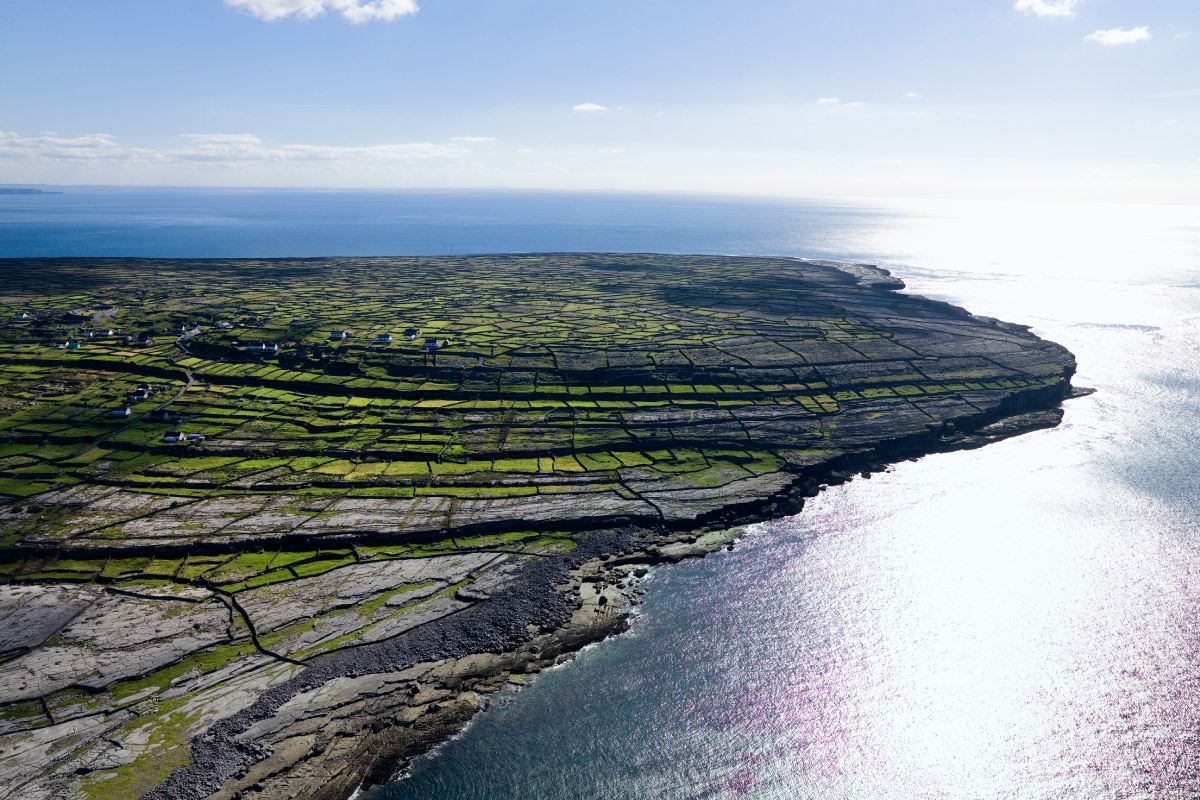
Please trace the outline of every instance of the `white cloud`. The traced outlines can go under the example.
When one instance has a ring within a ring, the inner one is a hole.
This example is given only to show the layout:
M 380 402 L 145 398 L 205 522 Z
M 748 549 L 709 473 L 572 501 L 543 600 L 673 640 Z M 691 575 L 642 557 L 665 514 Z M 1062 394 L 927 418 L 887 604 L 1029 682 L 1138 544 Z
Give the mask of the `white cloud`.
M 256 145 L 262 143 L 258 136 L 251 134 L 183 134 L 182 137 L 193 141 L 203 143 L 215 143 L 238 144 Z
M 194 144 L 190 147 L 165 151 L 161 154 L 164 159 L 191 162 L 200 162 L 209 161 L 223 163 L 230 163 L 240 161 L 255 160 L 264 150 L 261 139 L 254 134 L 185 134 L 181 136 Z
M 1192 36 L 1193 32 L 1192 30 L 1188 30 L 1180 33 L 1175 34 L 1174 39 L 1180 39 L 1187 38 Z
M 94 134 L 73 138 L 63 138 L 52 136 L 22 137 L 18 133 L 0 131 L 0 159 L 12 159 L 25 162 L 54 163 L 87 162 L 91 163 L 202 164 L 239 165 L 296 162 L 319 162 L 351 165 L 355 164 L 428 159 L 451 159 L 470 153 L 465 148 L 431 143 L 399 143 L 364 146 L 339 146 L 291 144 L 274 147 L 265 146 L 260 138 L 252 134 L 185 134 L 188 145 L 180 148 L 160 149 L 125 147 L 108 134 Z
M 60 161 L 94 161 L 108 159 L 123 151 L 111 135 L 105 134 L 93 134 L 72 138 L 65 138 L 50 134 L 25 138 L 14 132 L 0 131 L 0 158 L 33 158 Z
M 840 102 L 839 98 L 835 97 L 822 97 L 817 100 L 818 104 L 839 104 Z
M 242 10 L 260 19 L 271 21 L 292 17 L 311 19 L 324 14 L 328 9 L 341 13 L 344 18 L 355 25 L 375 20 L 391 21 L 401 17 L 417 13 L 419 9 L 415 0 L 225 0 L 226 5 Z
M 573 110 L 584 112 L 599 112 L 608 111 L 607 107 L 592 103 L 584 103 L 573 106 Z
M 455 137 L 450 137 L 450 141 L 455 141 L 473 143 L 487 143 L 496 141 L 496 137 L 474 136 L 457 136 Z
M 427 143 L 407 143 L 357 147 L 306 145 L 286 145 L 275 150 L 264 150 L 264 160 L 308 160 L 331 161 L 354 161 L 374 159 L 394 160 L 399 159 L 421 159 L 454 157 L 467 154 L 468 150 Z
M 1084 38 L 1105 45 L 1116 45 L 1133 43 L 1150 39 L 1152 35 L 1146 25 L 1128 30 L 1117 28 L 1105 30 L 1098 30 Z
M 902 96 L 907 99 L 920 99 L 921 95 L 918 93 L 909 91 Z
M 1044 17 L 1069 18 L 1074 18 L 1076 14 L 1073 8 L 1080 4 L 1083 0 L 1017 0 L 1014 6 L 1016 10 Z

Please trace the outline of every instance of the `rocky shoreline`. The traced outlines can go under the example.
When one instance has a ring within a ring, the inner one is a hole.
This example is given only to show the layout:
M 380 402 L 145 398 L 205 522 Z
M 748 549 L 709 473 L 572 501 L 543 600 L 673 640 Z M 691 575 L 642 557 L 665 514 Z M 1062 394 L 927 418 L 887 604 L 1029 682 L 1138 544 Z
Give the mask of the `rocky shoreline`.
M 151 800 L 271 800 L 289 798 L 344 800 L 360 789 L 387 782 L 413 760 L 457 734 L 486 703 L 486 696 L 556 664 L 585 646 L 624 631 L 635 596 L 636 579 L 650 566 L 694 558 L 728 547 L 743 526 L 800 512 L 806 498 L 826 487 L 886 469 L 889 463 L 935 453 L 974 448 L 1060 423 L 1063 409 L 1054 406 L 1002 416 L 972 427 L 970 421 L 930 435 L 924 442 L 907 441 L 874 453 L 845 458 L 825 472 L 821 483 L 810 477 L 761 507 L 759 513 L 735 517 L 732 527 L 709 525 L 697 531 L 679 532 L 632 527 L 588 536 L 572 554 L 534 560 L 509 587 L 477 606 L 399 639 L 330 656 L 284 684 L 268 691 L 251 706 L 216 724 L 192 745 L 192 763 L 145 796 Z M 1068 397 L 1082 396 L 1089 390 L 1075 390 Z
M 721 548 L 744 525 L 798 513 L 821 488 L 935 452 L 969 448 L 1060 423 L 1076 362 L 1067 350 L 1020 327 L 898 291 L 901 281 L 874 267 L 792 259 L 630 254 L 528 254 L 430 259 L 330 259 L 259 262 L 0 261 L 0 270 L 29 296 L 0 333 L 0 560 L 0 800 L 349 797 L 359 786 L 377 784 L 460 729 L 498 688 L 517 682 L 624 628 L 640 570 Z M 74 336 L 88 314 L 105 316 L 86 350 L 53 348 L 51 333 Z M 114 325 L 179 333 L 142 348 L 109 331 Z M 410 321 L 430 328 L 426 342 L 390 335 Z M 282 294 L 264 275 L 305 288 Z M 531 268 L 557 279 L 531 288 Z M 249 336 L 261 341 L 257 356 L 239 348 Z M 106 301 L 116 291 L 129 296 L 125 307 Z

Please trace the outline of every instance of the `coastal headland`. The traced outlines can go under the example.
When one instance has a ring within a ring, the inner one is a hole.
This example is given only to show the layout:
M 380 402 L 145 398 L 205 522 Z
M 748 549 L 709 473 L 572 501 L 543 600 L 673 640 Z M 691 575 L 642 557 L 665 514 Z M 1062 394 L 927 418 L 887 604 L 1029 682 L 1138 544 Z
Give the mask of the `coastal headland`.
M 410 759 L 456 732 L 500 689 L 566 659 L 582 646 L 621 630 L 647 567 L 728 547 L 741 525 L 795 513 L 822 488 L 924 454 L 973 447 L 1060 422 L 1076 365 L 1069 351 L 1020 327 L 902 292 L 902 282 L 872 266 L 784 258 L 590 253 L 445 257 L 248 260 L 31 259 L 0 263 L 0 798 L 341 798 L 390 777 Z

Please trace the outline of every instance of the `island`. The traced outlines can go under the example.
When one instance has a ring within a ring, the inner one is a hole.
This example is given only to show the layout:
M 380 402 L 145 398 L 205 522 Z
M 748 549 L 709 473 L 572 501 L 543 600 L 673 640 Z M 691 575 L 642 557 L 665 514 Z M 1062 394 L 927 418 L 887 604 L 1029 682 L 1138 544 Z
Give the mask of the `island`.
M 743 525 L 795 513 L 822 488 L 930 453 L 972 447 L 1060 422 L 1076 365 L 1069 351 L 1020 327 L 900 291 L 901 281 L 872 266 L 772 257 L 572 253 L 444 257 L 248 260 L 12 259 L 0 261 L 0 784 L 21 798 L 347 798 L 458 731 L 494 692 L 560 662 L 584 645 L 622 630 L 647 568 L 728 547 Z

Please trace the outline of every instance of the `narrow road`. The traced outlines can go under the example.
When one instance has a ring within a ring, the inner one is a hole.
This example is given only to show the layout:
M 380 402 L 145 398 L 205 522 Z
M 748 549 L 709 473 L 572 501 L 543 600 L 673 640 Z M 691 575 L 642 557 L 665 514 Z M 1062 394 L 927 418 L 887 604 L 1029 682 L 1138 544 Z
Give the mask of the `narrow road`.
M 195 383 L 195 377 L 193 372 L 189 368 L 186 371 L 187 380 L 185 385 L 171 398 L 164 403 L 154 409 L 154 411 L 160 411 L 181 398 Z
M 133 418 L 122 427 L 87 446 L 72 458 L 75 458 L 90 451 L 103 443 L 110 437 L 127 430 L 134 425 L 147 418 L 148 414 L 143 414 Z M 195 384 L 195 377 L 191 370 L 186 370 L 187 382 L 172 398 L 154 409 L 151 413 L 165 408 L 183 396 Z

